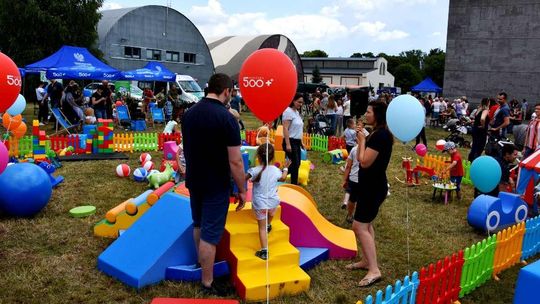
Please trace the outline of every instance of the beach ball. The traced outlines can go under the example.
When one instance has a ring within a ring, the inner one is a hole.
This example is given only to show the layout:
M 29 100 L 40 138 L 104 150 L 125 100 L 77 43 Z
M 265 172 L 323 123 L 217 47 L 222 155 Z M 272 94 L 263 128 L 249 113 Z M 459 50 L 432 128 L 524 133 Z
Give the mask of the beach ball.
M 118 177 L 127 177 L 129 176 L 131 171 L 130 167 L 126 164 L 121 164 L 116 167 L 116 173 Z
M 444 147 L 446 143 L 446 141 L 442 139 L 441 139 L 436 142 L 436 148 L 437 150 L 442 151 L 444 150 Z
M 152 158 L 150 154 L 148 153 L 143 153 L 141 154 L 139 159 L 141 164 L 145 163 L 146 161 L 150 161 Z
M 151 161 L 145 161 L 142 165 L 142 167 L 148 171 L 148 172 L 153 169 L 154 169 L 154 163 Z
M 148 171 L 144 168 L 137 168 L 133 173 L 133 179 L 138 182 L 144 182 L 148 174 Z

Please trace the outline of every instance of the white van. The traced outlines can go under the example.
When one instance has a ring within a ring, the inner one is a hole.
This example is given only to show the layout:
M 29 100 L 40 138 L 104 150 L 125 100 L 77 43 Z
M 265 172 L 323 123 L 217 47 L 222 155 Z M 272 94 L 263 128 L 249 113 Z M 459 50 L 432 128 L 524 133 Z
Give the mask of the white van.
M 182 93 L 180 96 L 181 100 L 187 103 L 195 103 L 204 97 L 204 92 L 195 80 L 191 76 L 185 75 L 176 75 L 175 83 L 177 87 Z

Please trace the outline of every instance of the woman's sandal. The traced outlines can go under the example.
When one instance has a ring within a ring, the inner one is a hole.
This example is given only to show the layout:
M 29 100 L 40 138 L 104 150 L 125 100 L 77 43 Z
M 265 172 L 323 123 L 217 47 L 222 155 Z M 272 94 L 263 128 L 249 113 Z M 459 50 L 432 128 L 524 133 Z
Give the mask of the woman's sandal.
M 352 263 L 345 266 L 345 269 L 350 270 L 368 270 L 367 266 L 362 266 L 361 267 L 360 262 L 355 262 L 357 263 Z
M 359 288 L 360 287 L 368 287 L 382 280 L 382 276 L 378 275 L 380 276 L 374 277 L 369 277 L 371 278 L 365 277 L 358 283 Z

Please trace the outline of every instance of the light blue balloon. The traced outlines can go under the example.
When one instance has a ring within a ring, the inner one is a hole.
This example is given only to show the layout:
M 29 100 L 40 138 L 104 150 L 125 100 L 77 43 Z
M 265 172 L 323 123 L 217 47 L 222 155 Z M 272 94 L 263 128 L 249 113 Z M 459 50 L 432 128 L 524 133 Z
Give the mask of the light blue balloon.
M 19 95 L 16 100 L 11 106 L 11 107 L 7 109 L 7 113 L 13 116 L 20 114 L 23 112 L 26 106 L 26 101 L 24 96 L 20 94 Z
M 499 183 L 501 179 L 502 174 L 500 165 L 493 157 L 484 155 L 479 157 L 475 159 L 471 165 L 470 170 L 470 177 L 475 187 L 482 192 L 487 193 L 493 190 Z
M 424 109 L 420 102 L 414 97 L 410 95 L 400 95 L 391 101 L 390 105 L 388 107 L 386 115 L 387 123 L 390 130 L 396 138 L 405 143 L 415 138 L 420 132 L 424 126 L 425 114 Z

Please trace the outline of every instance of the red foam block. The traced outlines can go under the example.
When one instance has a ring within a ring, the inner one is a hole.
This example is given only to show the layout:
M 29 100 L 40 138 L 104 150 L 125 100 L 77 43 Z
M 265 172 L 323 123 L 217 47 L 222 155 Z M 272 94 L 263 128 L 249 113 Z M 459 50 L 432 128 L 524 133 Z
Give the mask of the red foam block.
M 191 299 L 169 298 L 154 298 L 151 303 L 152 304 L 239 304 L 239 301 L 235 300 L 231 300 L 211 299 Z

